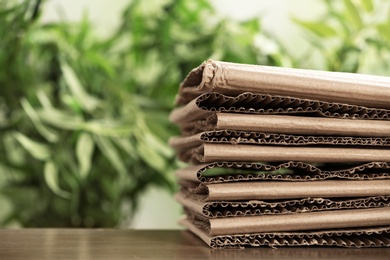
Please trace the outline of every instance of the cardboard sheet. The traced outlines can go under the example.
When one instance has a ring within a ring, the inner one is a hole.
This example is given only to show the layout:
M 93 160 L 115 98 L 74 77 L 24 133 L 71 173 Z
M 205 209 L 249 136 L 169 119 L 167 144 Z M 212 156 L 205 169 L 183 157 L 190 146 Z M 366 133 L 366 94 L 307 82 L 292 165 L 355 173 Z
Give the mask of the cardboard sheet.
M 190 72 L 181 85 L 177 99 L 177 104 L 185 104 L 200 94 L 207 92 L 217 92 L 225 94 L 238 94 L 246 92 L 272 94 L 334 102 L 381 108 L 390 108 L 390 78 L 377 76 L 336 72 L 331 72 L 274 67 L 254 65 L 239 64 L 209 60 Z
M 322 198 L 365 197 L 390 195 L 390 180 L 385 180 L 328 180 L 312 182 L 291 182 L 269 181 L 247 182 L 235 182 L 211 184 L 201 184 L 189 182 L 180 182 L 181 186 L 181 191 L 187 195 L 199 200 L 208 201 L 229 201 L 252 200 L 264 200 L 287 199 L 306 198 L 311 197 Z
M 177 150 L 183 150 L 195 147 L 200 145 L 203 143 L 215 143 L 238 144 L 289 145 L 290 146 L 315 145 L 358 146 L 390 146 L 390 137 L 366 137 L 326 136 L 287 134 L 256 132 L 247 131 L 225 130 L 218 130 L 216 131 L 208 131 L 199 133 L 189 136 L 180 136 L 172 137 L 169 141 L 170 146 L 171 146 Z
M 390 179 L 390 164 L 386 162 L 373 162 L 362 164 L 322 164 L 322 165 L 299 162 L 289 162 L 271 164 L 250 162 L 215 162 L 206 164 L 192 165 L 176 170 L 175 176 L 180 180 L 189 181 L 199 183 L 218 183 L 244 181 L 262 181 L 266 180 L 283 181 L 315 181 L 329 179 L 342 179 L 361 180 L 386 179 Z M 289 174 L 280 174 L 285 172 Z
M 194 121 L 211 115 L 216 112 L 240 113 L 265 115 L 280 114 L 314 116 L 334 118 L 353 119 L 362 119 L 389 120 L 390 116 L 390 111 L 384 109 L 368 108 L 354 105 L 339 103 L 333 103 L 321 101 L 280 96 L 274 95 L 262 94 L 244 93 L 237 96 L 229 96 L 214 92 L 203 94 L 197 97 L 189 103 L 182 107 L 177 108 L 173 110 L 170 116 L 170 120 L 175 123 L 180 124 L 187 122 Z
M 332 162 L 355 162 L 390 161 L 390 149 L 366 148 L 334 147 L 309 147 L 277 146 L 255 145 L 240 144 L 236 145 L 224 144 L 205 143 L 198 147 L 193 149 L 186 150 L 182 153 L 178 153 L 178 158 L 185 162 L 202 163 L 228 161 L 237 162 L 241 161 L 252 162 L 273 162 L 292 161 L 315 162 L 319 163 Z
M 180 224 L 187 228 L 201 239 L 208 245 L 213 248 L 224 248 L 254 246 L 269 246 L 273 247 L 284 246 L 328 246 L 351 247 L 390 247 L 390 226 L 369 228 L 359 228 L 343 229 L 325 230 L 301 232 L 283 232 L 261 233 L 255 233 L 251 232 L 247 234 L 232 234 L 220 236 L 211 236 L 203 229 L 184 217 L 180 222 Z
M 258 115 L 229 113 L 215 113 L 212 117 L 197 121 L 181 125 L 181 129 L 184 134 L 210 130 L 235 130 L 272 133 L 293 134 L 316 135 L 354 136 L 367 137 L 381 137 L 390 136 L 390 121 L 370 120 L 350 120 L 331 118 L 322 118 L 279 115 Z
M 209 227 L 209 234 L 212 236 L 219 235 L 238 234 L 270 232 L 293 231 L 316 230 L 321 230 L 343 228 L 372 227 L 383 226 L 390 226 L 390 208 L 385 207 L 383 208 L 357 209 L 341 210 L 291 214 L 254 216 L 217 218 L 207 220 Z
M 275 200 L 264 201 L 260 200 L 238 201 L 214 201 L 206 202 L 194 199 L 193 198 L 182 193 L 177 193 L 175 196 L 176 200 L 191 212 L 193 212 L 206 218 L 212 218 L 254 216 L 299 213 L 334 210 L 347 209 L 358 209 L 369 208 L 390 207 L 390 196 L 382 196 L 351 198 L 336 198 L 332 199 L 328 198 L 309 198 L 297 199 Z

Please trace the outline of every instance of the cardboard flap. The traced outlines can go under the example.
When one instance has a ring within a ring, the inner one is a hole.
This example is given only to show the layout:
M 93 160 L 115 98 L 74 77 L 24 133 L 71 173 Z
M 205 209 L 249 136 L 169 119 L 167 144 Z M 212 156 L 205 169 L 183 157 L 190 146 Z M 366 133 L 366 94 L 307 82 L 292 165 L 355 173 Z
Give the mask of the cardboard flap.
M 278 200 L 262 201 L 258 200 L 240 201 L 214 201 L 206 202 L 197 200 L 183 193 L 179 193 L 175 195 L 176 200 L 191 212 L 194 212 L 206 218 L 216 218 L 246 216 L 255 216 L 266 215 L 285 214 L 311 212 L 346 209 L 378 208 L 379 207 L 390 207 L 390 196 L 380 196 L 357 198 L 338 198 L 334 199 L 326 198 L 310 198 L 296 199 Z
M 169 144 L 178 151 L 201 145 L 203 143 L 218 143 L 233 144 L 284 145 L 298 146 L 307 145 L 318 145 L 363 146 L 390 146 L 390 137 L 367 137 L 327 136 L 287 134 L 256 132 L 247 131 L 225 130 L 218 130 L 216 131 L 208 131 L 199 133 L 189 136 L 179 136 L 173 137 L 169 140 Z
M 365 137 L 383 137 L 390 136 L 390 122 L 381 120 L 348 120 L 336 118 L 303 117 L 299 116 L 273 115 L 259 115 L 227 113 L 217 113 L 212 116 L 205 119 L 181 125 L 182 132 L 186 135 L 202 131 L 215 130 L 232 130 L 245 131 L 273 133 L 292 134 L 317 135 L 352 136 Z
M 302 232 L 284 232 L 262 233 L 234 234 L 219 236 L 211 236 L 194 223 L 188 219 L 183 218 L 180 222 L 181 225 L 187 228 L 203 240 L 208 245 L 213 248 L 221 248 L 255 246 L 268 246 L 272 247 L 283 246 L 328 246 L 351 247 L 390 247 L 390 227 L 388 226 L 383 227 L 361 228 L 341 229 L 325 230 Z
M 390 212 L 389 208 L 372 208 L 370 209 L 359 209 L 341 210 L 327 211 L 281 215 L 271 215 L 238 217 L 232 218 L 221 218 L 209 219 L 210 227 L 210 235 L 215 236 L 215 235 L 242 234 L 260 232 L 294 231 L 343 228 L 350 228 L 380 226 L 390 226 Z
M 328 179 L 354 179 L 359 180 L 382 179 L 386 179 L 390 178 L 390 165 L 386 162 L 372 162 L 364 164 L 326 164 L 320 165 L 289 161 L 289 162 L 270 164 L 254 162 L 215 162 L 207 164 L 191 165 L 177 170 L 175 175 L 180 180 L 195 182 L 210 183 L 221 183 L 226 182 L 249 181 L 274 180 L 281 181 L 314 181 Z
M 298 199 L 311 197 L 318 198 L 368 197 L 373 196 L 386 196 L 390 195 L 390 180 L 327 180 L 312 182 L 290 182 L 270 181 L 248 182 L 237 182 L 210 184 L 201 184 L 186 182 L 180 182 L 182 187 L 181 191 L 190 196 L 193 196 L 200 200 L 207 201 L 229 201 L 252 200 Z
M 204 143 L 201 146 L 178 153 L 178 158 L 184 162 L 199 163 L 203 163 L 229 161 L 236 162 L 242 161 L 251 162 L 271 162 L 294 161 L 325 163 L 334 163 L 339 162 L 341 163 L 382 161 L 386 162 L 390 161 L 390 150 L 375 148 L 361 148 L 339 147 L 313 147 L 277 146 L 255 145 L 240 144 L 234 145 L 226 144 Z
M 389 120 L 390 116 L 390 111 L 384 109 L 368 108 L 354 105 L 339 103 L 333 103 L 314 100 L 303 99 L 281 96 L 264 94 L 244 93 L 237 96 L 229 96 L 214 92 L 203 94 L 193 100 L 189 103 L 182 107 L 177 108 L 173 110 L 170 116 L 170 120 L 175 123 L 181 124 L 203 118 L 215 112 L 240 113 L 253 114 L 274 114 L 307 115 L 333 118 L 354 119 L 366 119 Z
M 185 104 L 200 94 L 206 92 L 216 92 L 233 95 L 246 92 L 274 94 L 301 98 L 316 99 L 331 102 L 337 102 L 371 107 L 386 108 L 390 108 L 390 78 L 377 76 L 358 74 L 296 69 L 231 63 L 208 60 L 190 72 L 189 74 L 181 84 L 177 100 L 177 104 Z

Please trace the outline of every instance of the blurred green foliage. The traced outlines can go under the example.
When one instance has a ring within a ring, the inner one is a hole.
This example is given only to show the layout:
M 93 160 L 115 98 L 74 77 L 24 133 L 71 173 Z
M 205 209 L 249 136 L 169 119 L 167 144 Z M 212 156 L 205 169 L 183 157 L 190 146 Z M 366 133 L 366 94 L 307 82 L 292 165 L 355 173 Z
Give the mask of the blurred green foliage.
M 39 23 L 39 14 L 44 11 L 44 4 L 41 0 L 21 1 L 0 1 L 0 209 L 0 226 L 48 226 L 103 227 L 116 226 L 132 216 L 142 193 L 149 185 L 155 185 L 171 191 L 175 190 L 173 171 L 177 166 L 173 151 L 167 145 L 168 137 L 179 133 L 167 120 L 180 82 L 190 70 L 209 58 L 234 62 L 284 66 L 311 67 L 309 56 L 317 55 L 322 61 L 325 69 L 332 70 L 389 74 L 388 66 L 390 33 L 388 27 L 390 16 L 385 1 L 324 1 L 326 12 L 318 21 L 295 20 L 307 33 L 306 37 L 312 44 L 304 57 L 292 58 L 279 41 L 262 30 L 259 18 L 238 22 L 219 17 L 208 1 L 160 0 L 130 1 L 122 16 L 121 25 L 108 38 L 98 37 L 87 17 L 78 23 L 61 22 L 46 24 Z
M 301 61 L 301 66 L 306 66 L 310 67 L 312 65 L 306 63 L 311 57 L 315 56 L 322 64 L 321 69 L 325 70 L 372 74 L 381 75 L 390 75 L 390 2 L 383 0 L 346 0 L 338 1 L 327 0 L 322 1 L 325 6 L 323 15 L 314 21 L 305 21 L 298 19 L 294 19 L 296 23 L 306 30 L 306 38 L 313 48 L 309 48 L 305 56 Z
M 173 152 L 167 145 L 168 138 L 178 132 L 168 121 L 168 114 L 172 108 L 179 83 L 189 71 L 207 58 L 244 62 L 280 65 L 278 54 L 267 54 L 252 45 L 255 36 L 260 30 L 258 19 L 240 23 L 218 18 L 208 1 L 131 1 L 124 11 L 120 27 L 107 38 L 97 37 L 87 17 L 77 24 L 64 22 L 49 24 L 39 24 L 39 13 L 45 10 L 42 1 L 1 1 L 0 14 L 0 36 L 1 40 L 0 67 L 0 185 L 1 225 L 44 226 L 103 227 L 114 226 L 130 217 L 136 207 L 139 197 L 148 185 L 155 185 L 174 191 L 175 187 L 173 173 L 176 163 Z

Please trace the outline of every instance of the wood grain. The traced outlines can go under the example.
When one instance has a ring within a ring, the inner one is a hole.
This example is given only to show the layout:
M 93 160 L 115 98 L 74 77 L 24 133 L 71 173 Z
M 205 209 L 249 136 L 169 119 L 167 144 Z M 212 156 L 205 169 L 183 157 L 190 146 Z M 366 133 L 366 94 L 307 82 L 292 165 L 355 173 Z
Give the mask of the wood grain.
M 145 230 L 86 229 L 2 229 L 0 233 L 0 259 L 104 259 L 355 259 L 390 259 L 390 250 L 385 248 L 369 249 L 352 249 L 315 247 L 295 248 L 282 248 L 274 249 L 265 247 L 241 249 L 211 249 L 196 237 L 187 231 Z

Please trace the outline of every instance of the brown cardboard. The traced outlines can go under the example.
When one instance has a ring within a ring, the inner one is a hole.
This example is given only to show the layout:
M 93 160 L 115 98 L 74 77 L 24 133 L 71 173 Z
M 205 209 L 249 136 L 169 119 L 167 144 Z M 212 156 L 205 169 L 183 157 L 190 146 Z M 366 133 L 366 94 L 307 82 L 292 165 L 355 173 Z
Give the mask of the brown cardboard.
M 285 181 L 314 181 L 330 179 L 372 180 L 373 179 L 386 179 L 390 178 L 390 164 L 386 162 L 373 162 L 362 164 L 330 164 L 316 165 L 300 162 L 289 162 L 272 164 L 249 162 L 215 162 L 207 164 L 191 165 L 177 170 L 175 174 L 179 180 L 194 182 L 209 183 L 238 182 L 236 181 L 260 181 L 264 180 Z M 205 174 L 210 170 L 218 169 L 219 174 L 212 176 Z M 294 173 L 289 174 L 274 174 L 286 169 Z
M 351 247 L 390 247 L 390 226 L 371 228 L 356 228 L 336 230 L 325 230 L 302 232 L 282 232 L 262 233 L 232 234 L 220 236 L 211 236 L 204 230 L 187 219 L 184 218 L 180 220 L 180 224 L 187 228 L 201 239 L 208 245 L 213 248 L 223 248 L 253 246 L 257 247 L 262 246 L 278 247 L 279 246 L 328 246 Z
M 298 161 L 311 162 L 360 162 L 385 161 L 390 161 L 390 149 L 367 148 L 333 147 L 304 147 L 282 146 L 251 145 L 241 144 L 235 145 L 225 144 L 206 143 L 196 148 L 187 150 L 178 154 L 178 158 L 184 162 L 201 163 L 228 161 L 265 162 Z
M 209 201 L 229 201 L 252 200 L 264 200 L 287 199 L 305 198 L 309 197 L 326 198 L 361 197 L 379 196 L 390 195 L 390 180 L 385 180 L 331 180 L 327 180 L 311 182 L 291 182 L 269 181 L 247 182 L 235 182 L 211 184 L 201 184 L 181 181 L 181 191 L 188 196 L 192 196 L 198 200 Z
M 213 130 L 231 130 L 290 134 L 319 135 L 357 136 L 380 137 L 390 136 L 390 121 L 370 120 L 349 120 L 334 118 L 327 118 L 309 117 L 282 115 L 258 115 L 229 113 L 215 113 L 212 117 L 197 121 L 181 125 L 184 134 L 196 131 Z
M 238 234 L 286 231 L 323 230 L 329 229 L 344 228 L 370 227 L 381 226 L 390 226 L 390 208 L 385 207 L 383 208 L 357 209 L 341 210 L 315 212 L 294 214 L 251 216 L 228 218 L 220 218 L 208 219 L 210 231 L 209 232 L 211 236 L 219 235 Z
M 352 146 L 390 146 L 390 138 L 386 137 L 357 137 L 335 136 L 325 136 L 303 135 L 282 134 L 245 131 L 227 130 L 218 130 L 216 131 L 208 131 L 199 133 L 189 136 L 179 136 L 173 137 L 169 140 L 169 144 L 178 151 L 192 148 L 206 142 L 209 143 L 245 144 L 285 145 L 292 145 L 296 146 L 307 145 L 329 145 Z
M 389 120 L 390 116 L 390 110 L 371 108 L 341 103 L 333 103 L 315 100 L 303 99 L 274 95 L 264 94 L 244 93 L 237 96 L 229 96 L 213 92 L 202 94 L 184 106 L 174 109 L 170 116 L 170 120 L 175 123 L 181 124 L 209 116 L 216 112 L 242 113 L 251 114 L 274 114 L 305 115 L 335 118 L 352 119 L 364 119 Z
M 371 107 L 386 108 L 390 108 L 390 78 L 386 77 L 356 74 L 285 68 L 254 65 L 240 64 L 208 60 L 192 71 L 190 73 L 181 84 L 177 101 L 178 104 L 183 104 L 188 102 L 200 94 L 206 92 L 217 92 L 225 94 L 238 94 L 246 92 L 260 93 L 282 95 L 301 98 L 306 98 L 332 102 L 338 102 Z
M 177 193 L 175 196 L 176 200 L 191 212 L 193 212 L 205 218 L 213 218 L 247 216 L 255 216 L 266 215 L 285 214 L 311 212 L 347 209 L 376 208 L 381 207 L 390 207 L 390 196 L 380 196 L 357 198 L 338 198 L 334 199 L 326 198 L 307 198 L 299 199 L 273 200 L 266 201 L 262 200 L 236 201 L 214 201 L 206 202 L 195 199 L 182 193 Z

